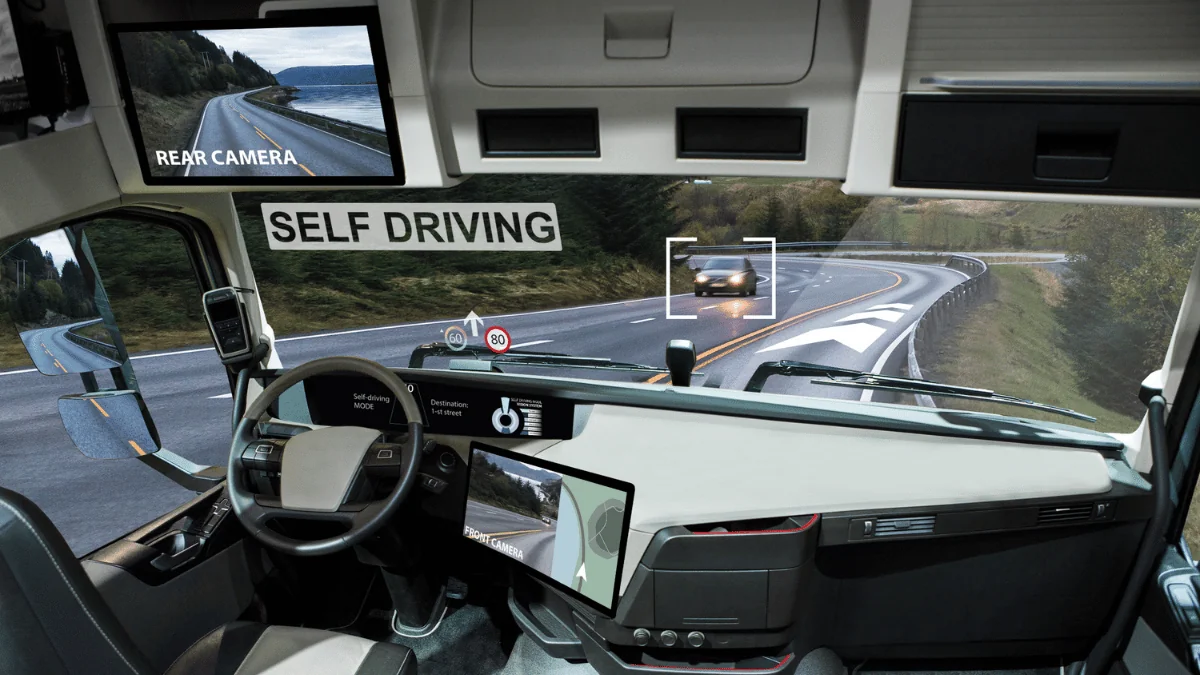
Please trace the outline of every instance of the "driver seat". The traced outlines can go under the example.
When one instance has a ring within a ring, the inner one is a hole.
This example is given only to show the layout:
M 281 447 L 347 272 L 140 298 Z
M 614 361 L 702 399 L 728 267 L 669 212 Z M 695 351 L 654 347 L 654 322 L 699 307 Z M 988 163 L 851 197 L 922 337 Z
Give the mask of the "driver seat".
M 0 654 L 4 654 L 4 672 L 18 675 L 160 675 L 152 671 L 47 516 L 27 498 L 0 487 Z M 407 647 L 332 632 L 302 628 L 235 622 L 218 627 L 192 645 L 170 666 L 164 675 L 416 675 L 416 658 Z

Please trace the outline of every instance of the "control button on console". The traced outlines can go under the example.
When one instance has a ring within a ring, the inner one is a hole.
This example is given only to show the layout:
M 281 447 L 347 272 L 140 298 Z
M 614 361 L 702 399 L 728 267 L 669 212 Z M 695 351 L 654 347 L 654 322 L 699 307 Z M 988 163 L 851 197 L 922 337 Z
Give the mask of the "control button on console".
M 687 636 L 688 644 L 693 647 L 701 647 L 704 643 L 705 637 L 703 633 L 698 631 L 692 631 Z
M 633 638 L 635 645 L 642 647 L 647 646 L 649 643 L 651 635 L 647 629 L 643 628 L 638 628 L 633 633 Z
M 664 646 L 671 647 L 675 645 L 678 639 L 677 634 L 671 630 L 665 630 L 660 633 L 660 641 Z

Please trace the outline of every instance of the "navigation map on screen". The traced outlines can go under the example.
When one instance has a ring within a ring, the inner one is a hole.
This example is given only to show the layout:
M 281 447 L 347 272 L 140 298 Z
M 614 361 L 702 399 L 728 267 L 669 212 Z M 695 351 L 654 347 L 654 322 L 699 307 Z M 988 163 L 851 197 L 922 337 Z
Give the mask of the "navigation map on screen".
M 115 27 L 115 37 L 150 180 L 171 178 L 173 182 L 222 179 L 235 184 L 248 179 L 316 183 L 324 179 L 381 178 L 396 177 L 393 135 L 388 132 L 390 109 L 385 103 L 386 81 L 379 76 L 368 25 L 282 26 L 211 28 L 201 22 L 172 31 Z
M 473 447 L 463 535 L 520 562 L 549 579 L 607 609 L 612 609 L 621 568 L 628 510 L 632 501 L 632 486 L 607 479 L 608 485 Z

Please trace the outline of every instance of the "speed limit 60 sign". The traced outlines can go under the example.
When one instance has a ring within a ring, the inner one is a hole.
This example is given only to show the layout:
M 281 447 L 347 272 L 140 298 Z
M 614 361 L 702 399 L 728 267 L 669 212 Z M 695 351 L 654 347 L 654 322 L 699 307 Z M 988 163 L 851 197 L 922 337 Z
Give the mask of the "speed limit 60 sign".
M 508 351 L 511 345 L 511 337 L 507 331 L 501 327 L 497 326 L 492 326 L 487 329 L 484 336 L 487 347 L 495 353 L 502 354 Z

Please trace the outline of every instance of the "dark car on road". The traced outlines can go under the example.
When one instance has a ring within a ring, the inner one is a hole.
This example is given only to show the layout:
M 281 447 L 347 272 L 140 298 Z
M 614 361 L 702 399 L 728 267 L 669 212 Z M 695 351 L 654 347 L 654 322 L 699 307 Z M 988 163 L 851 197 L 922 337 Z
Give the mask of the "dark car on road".
M 694 281 L 694 291 L 696 296 L 720 293 L 733 293 L 744 296 L 757 294 L 757 275 L 749 259 L 745 257 L 718 256 L 708 259 L 697 272 Z

